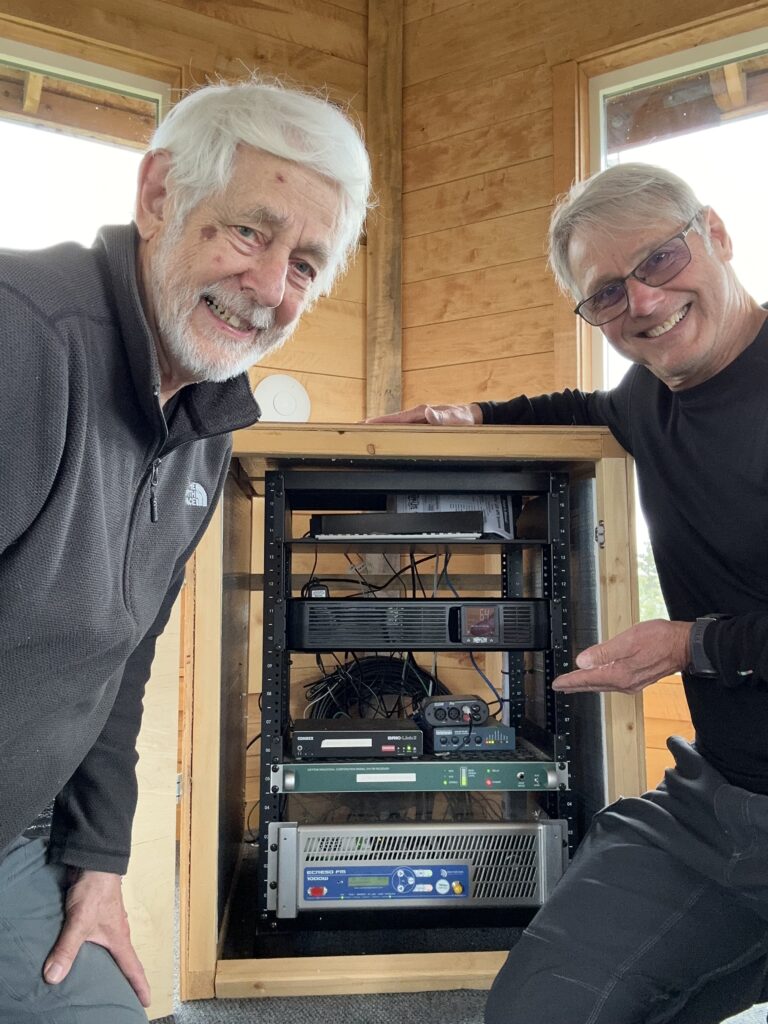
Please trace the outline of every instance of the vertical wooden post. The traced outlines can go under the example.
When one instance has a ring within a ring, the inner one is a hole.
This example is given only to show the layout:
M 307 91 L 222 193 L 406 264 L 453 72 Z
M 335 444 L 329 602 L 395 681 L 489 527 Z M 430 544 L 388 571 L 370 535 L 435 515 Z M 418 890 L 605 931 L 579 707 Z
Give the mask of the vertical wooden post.
M 601 639 L 606 640 L 629 628 L 637 618 L 636 561 L 633 504 L 633 469 L 628 459 L 606 457 L 595 465 L 597 517 L 605 523 L 605 540 L 599 556 L 600 591 L 603 602 L 601 609 Z M 603 697 L 606 735 L 607 769 L 607 795 L 609 803 L 621 796 L 631 796 L 641 794 L 646 788 L 643 694 L 605 693 Z
M 398 410 L 402 403 L 402 254 L 402 150 L 403 0 L 368 0 L 368 96 L 367 142 L 372 164 L 374 190 L 378 200 L 377 208 L 369 218 L 367 241 L 366 415 L 370 416 Z
M 191 684 L 187 683 L 182 748 L 183 780 L 180 849 L 180 992 L 182 1000 L 212 998 L 214 994 L 218 936 L 218 901 L 220 703 L 222 642 L 223 511 L 220 505 L 213 515 L 194 555 L 193 669 Z
M 573 183 L 588 175 L 588 140 L 586 112 L 584 106 L 587 84 L 577 62 L 569 61 L 552 67 L 553 103 L 553 189 L 555 197 L 568 191 Z M 592 334 L 590 329 L 572 313 L 573 303 L 564 297 L 553 282 L 554 369 L 556 389 L 579 387 L 587 389 L 592 388 Z

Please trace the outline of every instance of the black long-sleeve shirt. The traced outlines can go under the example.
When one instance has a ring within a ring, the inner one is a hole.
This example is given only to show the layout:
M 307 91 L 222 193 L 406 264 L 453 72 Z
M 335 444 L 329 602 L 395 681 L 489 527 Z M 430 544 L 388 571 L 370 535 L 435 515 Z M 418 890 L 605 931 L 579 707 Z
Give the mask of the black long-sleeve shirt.
M 671 619 L 685 621 L 713 612 L 730 616 L 712 624 L 705 633 L 705 650 L 720 675 L 716 678 L 682 676 L 700 751 L 732 783 L 760 793 L 768 793 L 768 320 L 750 346 L 717 375 L 698 386 L 675 393 L 645 368 L 633 365 L 618 386 L 610 391 L 587 393 L 571 391 L 531 398 L 522 396 L 503 403 L 480 403 L 485 423 L 605 425 L 636 461 L 639 490 L 664 597 Z

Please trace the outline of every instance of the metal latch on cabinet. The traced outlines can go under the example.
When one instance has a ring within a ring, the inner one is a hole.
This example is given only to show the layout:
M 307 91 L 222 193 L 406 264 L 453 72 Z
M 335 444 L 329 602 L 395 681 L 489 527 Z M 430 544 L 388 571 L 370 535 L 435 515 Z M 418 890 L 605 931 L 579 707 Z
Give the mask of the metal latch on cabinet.
M 603 520 L 599 520 L 594 532 L 595 540 L 600 549 L 604 549 L 606 537 L 605 524 Z

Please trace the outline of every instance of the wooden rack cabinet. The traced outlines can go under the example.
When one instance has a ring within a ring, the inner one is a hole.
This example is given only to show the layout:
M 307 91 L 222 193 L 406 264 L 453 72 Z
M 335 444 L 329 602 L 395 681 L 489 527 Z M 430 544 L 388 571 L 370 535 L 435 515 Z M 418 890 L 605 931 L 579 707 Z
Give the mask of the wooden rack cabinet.
M 570 494 L 569 541 L 573 583 L 569 657 L 600 636 L 613 635 L 633 622 L 632 468 L 627 455 L 603 428 L 429 428 L 357 426 L 263 425 L 235 434 L 233 469 L 224 501 L 197 552 L 188 580 L 193 601 L 192 676 L 186 693 L 183 757 L 181 883 L 181 989 L 182 999 L 375 992 L 488 987 L 503 961 L 507 949 L 484 951 L 360 954 L 342 947 L 342 955 L 308 955 L 294 944 L 290 955 L 234 956 L 227 935 L 232 922 L 252 914 L 255 930 L 259 913 L 256 900 L 249 911 L 236 887 L 244 851 L 245 705 L 249 675 L 252 689 L 259 687 L 261 671 L 261 612 L 254 597 L 268 578 L 258 560 L 263 549 L 265 473 L 271 469 L 345 474 L 398 470 L 418 478 L 419 471 L 551 474 L 566 483 Z M 641 698 L 613 694 L 594 699 L 588 728 L 593 754 L 587 773 L 600 779 L 600 798 L 639 793 L 644 787 Z

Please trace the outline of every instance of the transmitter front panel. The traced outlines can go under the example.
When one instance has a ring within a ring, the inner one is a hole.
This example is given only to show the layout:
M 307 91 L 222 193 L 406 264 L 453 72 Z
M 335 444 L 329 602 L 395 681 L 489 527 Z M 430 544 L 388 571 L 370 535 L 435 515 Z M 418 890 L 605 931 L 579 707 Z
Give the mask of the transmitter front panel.
M 377 905 L 382 901 L 400 901 L 415 905 L 429 905 L 436 902 L 454 902 L 466 900 L 470 885 L 468 864 L 444 864 L 432 865 L 404 864 L 392 869 L 389 865 L 330 867 L 324 868 L 304 867 L 302 892 L 298 902 L 299 909 L 317 909 L 321 904 L 341 906 L 351 903 Z

